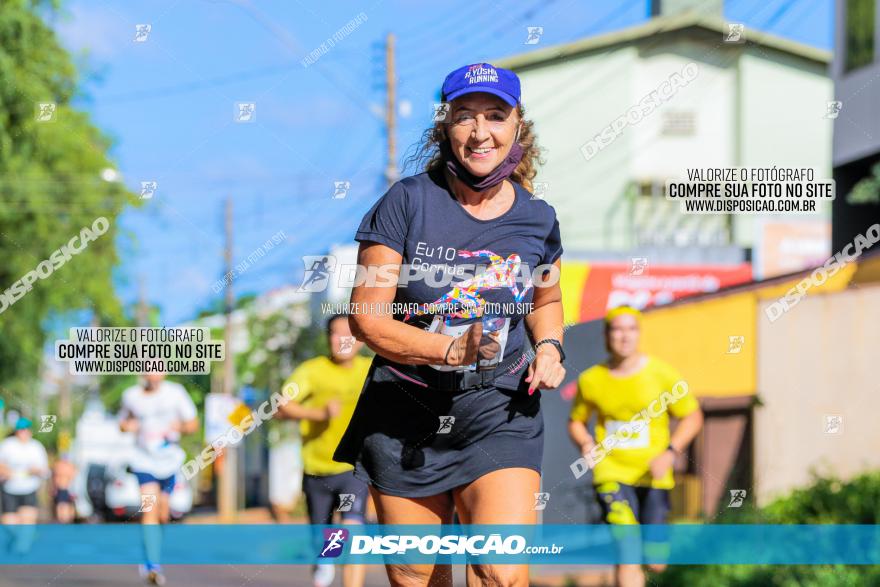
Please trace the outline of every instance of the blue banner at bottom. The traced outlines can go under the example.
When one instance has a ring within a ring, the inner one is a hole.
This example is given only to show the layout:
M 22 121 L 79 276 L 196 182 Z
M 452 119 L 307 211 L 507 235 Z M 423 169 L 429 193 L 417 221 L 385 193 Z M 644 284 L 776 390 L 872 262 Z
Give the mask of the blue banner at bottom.
M 880 526 L 858 525 L 670 525 L 636 526 L 583 525 L 384 525 L 187 525 L 147 526 L 122 524 L 114 525 L 66 525 L 0 526 L 0 564 L 57 565 L 133 564 L 143 562 L 146 552 L 161 553 L 162 564 L 294 564 L 485 563 L 580 564 L 588 565 L 629 563 L 815 565 L 819 564 L 880 565 Z

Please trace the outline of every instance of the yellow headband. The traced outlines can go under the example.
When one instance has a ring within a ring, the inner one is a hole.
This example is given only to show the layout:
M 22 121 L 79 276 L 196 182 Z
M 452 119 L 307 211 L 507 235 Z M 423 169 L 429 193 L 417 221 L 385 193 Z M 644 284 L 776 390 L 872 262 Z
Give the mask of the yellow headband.
M 610 323 L 617 317 L 623 315 L 633 315 L 640 323 L 642 318 L 642 313 L 637 309 L 627 306 L 619 306 L 608 311 L 605 317 L 605 322 Z

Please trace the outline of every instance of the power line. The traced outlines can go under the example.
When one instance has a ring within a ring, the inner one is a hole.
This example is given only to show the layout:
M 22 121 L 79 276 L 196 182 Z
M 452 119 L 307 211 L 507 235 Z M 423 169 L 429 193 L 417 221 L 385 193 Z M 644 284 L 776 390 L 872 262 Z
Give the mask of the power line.
M 769 28 L 775 24 L 789 11 L 793 4 L 793 0 L 787 0 L 765 23 L 761 28 L 765 30 Z
M 157 98 L 162 98 L 174 95 L 209 89 L 216 87 L 272 76 L 291 71 L 296 67 L 291 65 L 270 66 L 254 70 L 240 72 L 196 82 L 172 85 L 153 89 L 136 91 L 104 97 L 100 98 L 102 102 L 120 103 Z
M 507 22 L 491 30 L 489 26 L 484 26 L 479 20 L 476 27 L 470 27 L 459 31 L 453 36 L 437 35 L 444 49 L 451 44 L 463 43 L 467 42 L 470 47 L 478 40 L 481 44 L 487 36 L 493 39 L 504 34 L 508 34 L 512 31 L 508 22 L 519 23 L 533 17 L 536 13 L 549 7 L 559 0 L 543 0 L 526 9 L 517 17 L 507 17 Z M 435 45 L 424 47 L 422 52 L 410 53 L 407 58 L 410 63 L 416 63 L 418 67 L 424 69 L 424 62 L 426 58 L 444 54 Z M 471 33 L 485 29 L 486 34 L 475 36 Z M 412 70 L 404 70 L 400 77 L 408 77 Z

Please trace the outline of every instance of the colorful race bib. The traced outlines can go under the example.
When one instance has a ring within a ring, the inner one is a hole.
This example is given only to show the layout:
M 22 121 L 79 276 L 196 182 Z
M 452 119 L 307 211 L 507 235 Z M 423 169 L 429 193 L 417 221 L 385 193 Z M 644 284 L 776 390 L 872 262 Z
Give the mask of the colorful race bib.
M 481 369 L 490 369 L 497 365 L 503 360 L 504 350 L 508 336 L 510 321 L 510 317 L 502 317 L 482 316 L 483 336 L 481 340 L 481 348 L 487 348 L 495 343 L 501 346 L 494 357 L 479 360 L 475 363 L 463 366 L 431 365 L 431 367 L 440 371 L 475 371 L 478 364 Z M 438 315 L 434 319 L 427 331 L 455 337 L 463 335 L 474 322 L 452 325 L 447 325 L 443 317 Z

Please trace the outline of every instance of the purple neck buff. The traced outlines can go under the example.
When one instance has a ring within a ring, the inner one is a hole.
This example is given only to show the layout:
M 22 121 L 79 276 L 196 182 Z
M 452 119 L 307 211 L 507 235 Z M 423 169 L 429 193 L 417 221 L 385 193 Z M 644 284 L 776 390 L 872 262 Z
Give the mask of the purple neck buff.
M 497 185 L 512 174 L 523 157 L 524 150 L 517 142 L 513 144 L 506 158 L 492 171 L 487 175 L 482 177 L 474 175 L 465 168 L 451 150 L 448 139 L 440 143 L 440 150 L 446 163 L 446 168 L 451 174 L 464 183 L 472 190 L 479 192 Z

